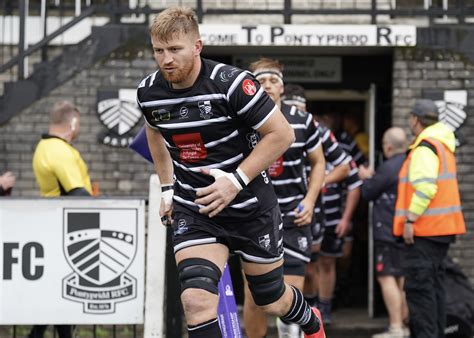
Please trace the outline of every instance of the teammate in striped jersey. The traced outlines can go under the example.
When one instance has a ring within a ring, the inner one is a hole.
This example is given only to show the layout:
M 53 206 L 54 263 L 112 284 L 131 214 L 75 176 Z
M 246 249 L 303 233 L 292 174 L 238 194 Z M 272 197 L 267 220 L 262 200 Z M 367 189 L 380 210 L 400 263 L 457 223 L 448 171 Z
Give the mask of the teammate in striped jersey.
M 269 172 L 277 196 L 283 219 L 284 271 L 285 281 L 302 291 L 304 284 L 305 266 L 310 261 L 311 251 L 313 215 L 315 203 L 323 181 L 325 163 L 318 131 L 310 114 L 299 110 L 294 106 L 290 106 L 281 102 L 281 95 L 284 89 L 282 72 L 283 66 L 276 60 L 263 58 L 250 65 L 250 69 L 266 92 L 280 108 L 283 114 L 294 130 L 296 139 L 289 149 L 271 165 Z M 264 312 L 258 309 L 252 299 L 250 292 L 246 286 L 244 309 L 244 320 L 247 336 L 251 338 L 265 336 L 267 327 L 266 316 Z M 278 332 L 280 337 L 300 337 L 300 329 L 297 325 L 277 319 Z M 310 164 L 309 185 L 303 174 L 306 157 Z
M 298 290 L 284 283 L 283 276 L 282 218 L 266 169 L 294 142 L 294 132 L 276 105 L 266 94 L 252 75 L 237 68 L 201 58 L 202 43 L 197 22 L 191 9 L 183 7 L 170 7 L 155 17 L 150 28 L 154 56 L 159 69 L 141 82 L 137 91 L 137 100 L 145 118 L 148 143 L 155 167 L 162 184 L 162 199 L 160 213 L 166 224 L 172 217 L 173 243 L 181 287 L 181 298 L 188 326 L 189 338 L 221 337 L 217 316 L 218 293 L 217 285 L 230 251 L 239 254 L 255 302 L 267 312 L 300 325 L 309 338 L 325 337 L 321 323 Z

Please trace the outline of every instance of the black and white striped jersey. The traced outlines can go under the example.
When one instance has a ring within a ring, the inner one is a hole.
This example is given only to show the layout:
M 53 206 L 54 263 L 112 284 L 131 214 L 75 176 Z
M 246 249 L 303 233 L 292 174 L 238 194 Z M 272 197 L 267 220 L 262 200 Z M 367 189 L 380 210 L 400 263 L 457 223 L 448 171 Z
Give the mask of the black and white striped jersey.
M 366 162 L 366 159 L 364 155 L 357 145 L 357 143 L 351 135 L 344 131 L 336 135 L 336 137 L 341 145 L 345 152 L 349 154 L 357 165 L 357 166 L 362 165 Z
M 306 154 L 315 151 L 321 144 L 318 130 L 313 122 L 312 115 L 298 110 L 295 106 L 291 106 L 281 103 L 281 111 L 294 130 L 295 134 L 295 141 L 286 152 L 271 165 L 269 169 L 269 173 L 277 196 L 279 205 L 283 216 L 294 216 L 294 210 L 305 196 L 307 191 L 307 182 L 303 174 L 305 164 Z
M 324 210 L 326 221 L 325 226 L 335 226 L 339 223 L 342 216 L 345 199 L 347 190 L 352 190 L 358 188 L 362 183 L 358 174 L 358 167 L 350 154 L 346 153 L 343 163 L 349 163 L 350 169 L 348 176 L 343 181 L 326 185 L 323 197 Z M 329 139 L 333 139 L 337 143 L 338 143 L 340 148 L 344 149 L 344 145 L 342 142 L 337 142 L 336 139 L 331 132 Z M 331 163 L 328 164 L 328 171 L 332 170 Z M 363 158 L 362 152 L 361 154 Z
M 171 156 L 174 165 L 175 187 L 174 202 L 196 212 L 199 206 L 194 203 L 197 188 L 208 186 L 214 182 L 214 178 L 201 173 L 201 168 L 216 168 L 232 173 L 254 148 L 259 140 L 257 130 L 277 109 L 275 103 L 271 100 L 251 73 L 238 68 L 202 58 L 201 71 L 194 85 L 186 89 L 173 89 L 157 70 L 141 81 L 137 91 L 137 99 L 147 124 L 152 128 L 160 130 Z M 277 204 L 276 197 L 267 172 L 263 171 L 244 188 L 236 197 L 216 218 L 224 220 L 228 218 L 253 218 Z

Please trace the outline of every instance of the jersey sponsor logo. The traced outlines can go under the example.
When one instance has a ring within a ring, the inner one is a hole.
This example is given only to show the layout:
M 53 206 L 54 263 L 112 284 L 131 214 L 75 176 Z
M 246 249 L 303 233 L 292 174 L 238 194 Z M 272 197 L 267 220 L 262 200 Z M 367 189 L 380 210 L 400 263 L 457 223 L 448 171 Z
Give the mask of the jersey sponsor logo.
M 198 105 L 200 112 L 200 116 L 201 118 L 206 120 L 211 118 L 213 116 L 211 103 L 210 100 L 205 100 L 207 101 L 200 101 L 199 100 Z
M 63 279 L 63 298 L 76 302 L 83 303 L 85 313 L 94 313 L 99 314 L 114 313 L 116 304 L 136 297 L 136 279 L 126 271 L 134 260 L 137 249 L 137 233 L 138 225 L 136 219 L 136 209 L 121 209 L 121 226 L 116 226 L 114 220 L 114 214 L 117 210 L 102 210 L 92 209 L 81 211 L 74 209 L 64 209 L 63 238 L 64 253 L 67 261 L 73 272 Z
M 172 136 L 173 141 L 178 148 L 180 152 L 179 154 L 181 161 L 191 163 L 197 162 L 206 158 L 207 154 L 207 150 L 206 149 L 200 133 L 189 133 L 187 134 L 181 134 Z
M 251 96 L 252 96 L 256 93 L 257 89 L 256 85 L 255 84 L 252 80 L 248 79 L 245 79 L 242 84 L 242 88 L 245 94 Z
M 236 68 L 232 68 L 229 72 L 225 71 L 222 71 L 219 75 L 220 81 L 223 82 L 227 82 L 240 70 Z
M 270 177 L 276 177 L 280 176 L 283 172 L 284 170 L 283 161 L 283 157 L 281 156 L 276 160 L 270 166 L 268 170 Z
M 177 223 L 177 228 L 174 232 L 174 235 L 181 235 L 187 231 L 188 229 L 187 224 L 185 219 L 179 219 Z
M 119 147 L 127 147 L 133 140 L 133 135 L 130 135 L 131 130 L 138 124 L 141 119 L 142 114 L 138 107 L 136 100 L 136 89 L 120 89 L 118 90 L 99 90 L 97 94 L 97 115 L 102 124 L 107 128 L 107 133 L 100 136 L 104 144 Z
M 265 250 L 269 250 L 270 248 L 270 243 L 271 243 L 269 234 L 265 234 L 267 235 L 261 236 L 258 238 L 259 246 L 265 249 Z
M 158 109 L 152 111 L 151 114 L 155 122 L 165 121 L 169 121 L 171 116 L 170 111 L 169 111 L 165 109 Z
M 187 115 L 189 115 L 189 111 L 187 107 L 184 106 L 180 108 L 180 117 L 178 118 L 182 119 L 186 119 L 190 116 Z

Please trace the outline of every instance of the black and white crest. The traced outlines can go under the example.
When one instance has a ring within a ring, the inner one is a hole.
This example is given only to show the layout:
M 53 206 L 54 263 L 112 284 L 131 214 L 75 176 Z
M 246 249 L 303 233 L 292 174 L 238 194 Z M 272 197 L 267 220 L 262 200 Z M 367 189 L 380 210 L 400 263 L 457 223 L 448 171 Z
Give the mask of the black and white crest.
M 98 118 L 107 129 L 108 131 L 108 135 L 104 137 L 103 143 L 114 146 L 128 146 L 130 139 L 134 138 L 127 134 L 138 124 L 142 116 L 135 99 L 136 91 L 133 89 L 120 89 L 116 91 L 99 91 L 98 94 L 97 110 Z
M 200 116 L 202 119 L 206 119 L 206 120 L 211 118 L 213 114 L 212 111 L 212 109 L 211 102 L 208 100 L 204 101 L 200 101 L 199 100 L 198 105 L 200 112 Z
M 434 90 L 424 91 L 424 96 L 435 101 L 439 111 L 439 120 L 448 126 L 453 131 L 457 131 L 463 124 L 467 116 L 465 109 L 467 102 L 467 91 L 463 90 L 448 90 L 444 91 Z
M 95 285 L 103 285 L 117 279 L 130 265 L 134 257 L 136 250 L 137 224 L 132 224 L 127 228 L 117 228 L 112 224 L 101 224 L 100 219 L 100 212 L 93 212 L 89 213 L 79 212 L 70 212 L 66 215 L 64 227 L 64 249 L 67 261 L 76 273 L 82 278 Z
M 114 313 L 116 303 L 125 301 L 136 297 L 136 279 L 126 271 L 135 259 L 137 248 L 137 235 L 138 227 L 136 209 L 117 209 L 113 211 L 109 209 L 90 209 L 86 210 L 64 209 L 63 249 L 66 259 L 72 270 L 71 274 L 63 278 L 63 297 L 71 301 L 83 303 L 85 313 Z

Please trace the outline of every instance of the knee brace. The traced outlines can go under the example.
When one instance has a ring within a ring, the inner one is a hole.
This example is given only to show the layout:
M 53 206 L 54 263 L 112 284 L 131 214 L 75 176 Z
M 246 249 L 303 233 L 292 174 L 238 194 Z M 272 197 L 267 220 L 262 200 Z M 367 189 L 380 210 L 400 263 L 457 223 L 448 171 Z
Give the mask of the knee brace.
M 250 276 L 246 274 L 246 278 L 248 282 L 249 289 L 253 297 L 255 304 L 259 306 L 262 306 L 270 304 L 276 301 L 281 298 L 285 290 L 285 286 L 283 276 L 283 266 L 280 266 L 269 272 L 262 275 L 254 276 Z
M 207 259 L 197 258 L 188 258 L 190 259 L 185 259 L 178 264 L 178 271 L 181 288 L 182 293 L 185 289 L 192 288 L 201 289 L 217 295 L 218 293 L 218 289 L 217 285 L 221 276 L 221 272 L 217 265 Z

